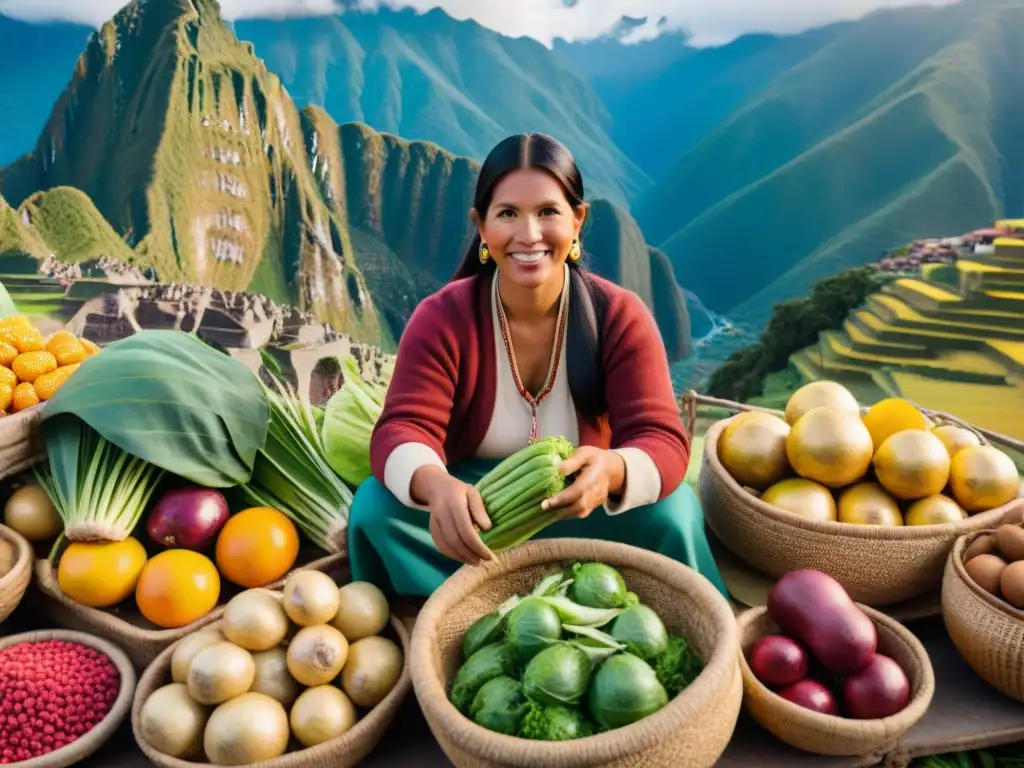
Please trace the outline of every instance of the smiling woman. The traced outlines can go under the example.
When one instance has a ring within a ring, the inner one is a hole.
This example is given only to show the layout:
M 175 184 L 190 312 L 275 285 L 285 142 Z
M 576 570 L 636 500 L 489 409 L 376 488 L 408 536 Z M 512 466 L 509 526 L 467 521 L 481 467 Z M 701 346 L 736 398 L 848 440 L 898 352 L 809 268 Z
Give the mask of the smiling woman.
M 511 136 L 494 148 L 481 168 L 471 217 L 478 231 L 451 283 L 416 307 L 403 335 L 386 401 L 371 441 L 372 477 L 360 485 L 350 510 L 348 543 L 353 578 L 409 595 L 427 596 L 462 563 L 475 564 L 493 557 L 477 532 L 492 527 L 475 482 L 499 462 L 542 436 L 563 436 L 578 448 L 558 469 L 575 480 L 547 503 L 561 518 L 538 536 L 611 539 L 656 551 L 698 569 L 725 594 L 724 585 L 708 549 L 699 502 L 684 480 L 690 448 L 673 393 L 666 354 L 653 318 L 637 295 L 591 274 L 582 265 L 580 230 L 587 214 L 582 177 L 569 150 L 550 136 L 533 134 Z

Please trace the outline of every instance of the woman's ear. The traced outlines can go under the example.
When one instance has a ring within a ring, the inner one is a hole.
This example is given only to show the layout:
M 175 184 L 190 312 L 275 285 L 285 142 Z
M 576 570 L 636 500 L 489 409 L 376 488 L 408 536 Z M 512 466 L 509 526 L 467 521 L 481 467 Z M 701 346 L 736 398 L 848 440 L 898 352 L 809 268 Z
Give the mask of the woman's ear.
M 582 203 L 575 209 L 574 214 L 576 234 L 576 237 L 579 238 L 581 230 L 585 222 L 590 207 L 589 203 Z
M 480 216 L 476 208 L 472 208 L 470 212 L 470 217 L 479 234 L 483 239 L 483 233 L 482 229 L 483 225 L 483 221 Z

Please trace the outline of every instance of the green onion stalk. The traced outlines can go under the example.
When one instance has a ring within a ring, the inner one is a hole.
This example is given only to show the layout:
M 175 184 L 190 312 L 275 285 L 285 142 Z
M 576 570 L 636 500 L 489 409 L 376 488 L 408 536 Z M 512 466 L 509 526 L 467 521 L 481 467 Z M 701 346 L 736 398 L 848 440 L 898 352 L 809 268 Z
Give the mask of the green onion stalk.
M 58 439 L 55 443 L 47 445 L 49 461 L 34 467 L 35 477 L 52 502 L 64 526 L 63 538 L 72 541 L 122 541 L 130 535 L 137 525 L 165 474 L 164 470 L 126 452 L 85 424 L 78 420 L 77 451 L 60 450 L 71 444 Z
M 255 504 L 274 508 L 289 516 L 313 543 L 328 552 L 344 551 L 349 511 L 354 495 L 330 465 L 313 406 L 303 400 L 278 378 L 272 376 L 273 387 L 264 384 L 269 408 L 269 425 L 265 444 L 257 454 L 251 478 L 240 490 Z

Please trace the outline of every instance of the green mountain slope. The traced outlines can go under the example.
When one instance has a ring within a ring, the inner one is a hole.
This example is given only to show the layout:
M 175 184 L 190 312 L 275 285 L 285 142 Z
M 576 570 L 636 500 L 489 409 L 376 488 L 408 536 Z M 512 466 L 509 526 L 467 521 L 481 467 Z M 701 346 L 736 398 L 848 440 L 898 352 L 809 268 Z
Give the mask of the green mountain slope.
M 235 290 L 251 289 L 315 312 L 319 317 L 363 340 L 382 342 L 385 338 L 342 227 L 318 192 L 309 168 L 299 112 L 275 76 L 224 25 L 214 0 L 180 0 L 158 3 L 131 2 L 90 39 L 67 89 L 57 102 L 33 154 L 21 159 L 0 176 L 3 193 L 14 205 L 39 190 L 60 186 L 74 186 L 88 195 L 112 226 L 136 248 L 141 265 L 154 267 L 163 281 L 184 281 Z
M 566 143 L 577 157 L 594 197 L 606 197 L 624 205 L 647 187 L 650 181 L 609 138 L 610 117 L 597 95 L 566 60 L 530 38 L 507 38 L 472 21 L 458 21 L 437 9 L 424 14 L 383 8 L 374 13 L 347 12 L 337 17 L 238 21 L 234 27 L 239 38 L 253 42 L 257 53 L 280 78 L 298 103 L 321 106 L 339 123 L 357 121 L 408 139 L 436 142 L 455 154 L 482 161 L 491 148 L 507 135 L 534 130 L 551 133 Z
M 806 293 L 817 279 L 875 258 L 880 250 L 915 237 L 941 233 L 956 234 L 1024 205 L 1024 152 L 1019 141 L 1024 89 L 1019 73 L 1024 62 L 1024 2 L 1020 0 L 969 0 L 939 9 L 917 8 L 874 14 L 846 28 L 834 41 L 772 81 L 766 90 L 717 126 L 643 199 L 637 216 L 649 240 L 660 245 L 690 288 L 712 308 L 763 321 L 776 301 Z

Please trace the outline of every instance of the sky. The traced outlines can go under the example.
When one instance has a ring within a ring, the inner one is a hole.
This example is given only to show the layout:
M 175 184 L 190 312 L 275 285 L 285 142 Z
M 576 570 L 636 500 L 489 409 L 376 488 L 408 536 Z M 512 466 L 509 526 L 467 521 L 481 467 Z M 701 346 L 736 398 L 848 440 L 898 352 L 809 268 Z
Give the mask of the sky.
M 682 31 L 689 35 L 691 44 L 702 46 L 722 44 L 748 32 L 793 33 L 832 22 L 855 19 L 877 9 L 921 5 L 946 5 L 953 0 L 574 0 L 399 0 L 353 0 L 368 10 L 377 6 L 410 7 L 422 12 L 438 6 L 457 19 L 473 18 L 482 25 L 511 36 L 531 36 L 549 47 L 556 36 L 569 40 L 584 40 L 602 36 L 617 25 L 622 16 L 645 18 L 647 23 L 631 28 L 631 41 L 647 39 L 665 31 Z M 28 20 L 60 19 L 98 26 L 124 5 L 124 0 L 0 0 L 0 13 Z M 336 0 L 220 0 L 225 18 L 321 15 L 337 11 Z

